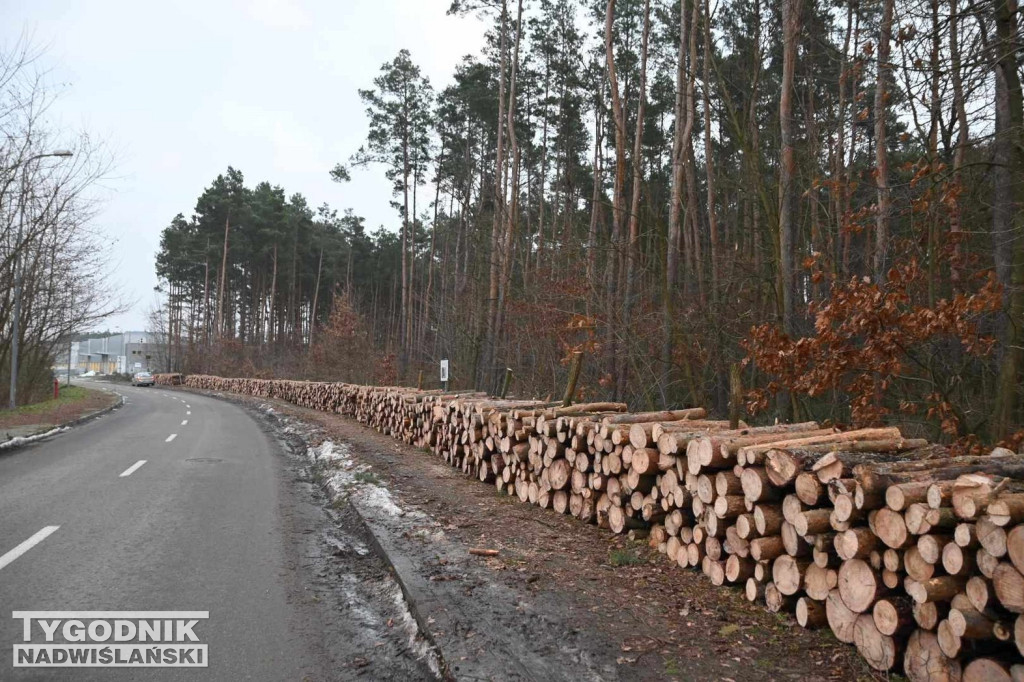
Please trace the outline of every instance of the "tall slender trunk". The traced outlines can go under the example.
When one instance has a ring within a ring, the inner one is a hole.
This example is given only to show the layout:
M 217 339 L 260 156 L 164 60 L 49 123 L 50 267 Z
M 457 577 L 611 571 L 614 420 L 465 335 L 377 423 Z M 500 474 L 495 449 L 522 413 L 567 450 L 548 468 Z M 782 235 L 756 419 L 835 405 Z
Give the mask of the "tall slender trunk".
M 273 343 L 275 340 L 274 333 L 275 311 L 276 289 L 278 258 L 278 249 L 276 241 L 273 248 L 273 256 L 272 277 L 269 304 L 269 314 L 267 324 L 267 329 L 268 343 Z
M 1021 368 L 1024 363 L 1024 98 L 1016 58 L 1020 43 L 1017 0 L 995 0 L 995 10 L 997 71 L 1003 82 L 1000 92 L 1003 102 L 997 102 L 997 109 L 1002 108 L 1005 128 L 996 128 L 995 145 L 1007 147 L 1004 151 L 1010 183 L 1005 196 L 1009 218 L 1007 226 L 1012 240 L 1009 285 L 1005 309 L 1007 314 L 1004 347 L 992 420 L 992 437 L 999 438 L 1009 435 L 1018 413 L 1022 391 L 1020 379 Z
M 688 17 L 685 0 L 680 0 L 679 23 L 680 38 L 676 69 L 674 120 L 674 135 L 672 151 L 671 190 L 666 248 L 665 285 L 663 296 L 662 383 L 661 390 L 663 402 L 668 402 L 672 377 L 675 324 L 674 306 L 679 268 L 679 258 L 681 246 L 681 227 L 683 171 L 683 141 L 686 129 L 684 99 L 685 84 L 687 76 Z
M 421 335 L 419 341 L 420 348 L 423 349 L 428 330 L 430 317 L 431 299 L 433 292 L 433 280 L 436 234 L 438 219 L 441 179 L 441 168 L 444 162 L 445 154 L 445 147 L 443 142 L 437 163 L 437 175 L 434 206 L 434 214 L 431 232 L 429 258 L 427 264 L 427 282 L 423 305 L 421 328 Z
M 701 303 L 705 303 L 705 287 L 704 266 L 700 230 L 700 217 L 695 155 L 692 138 L 692 129 L 696 122 L 696 95 L 695 91 L 696 75 L 698 26 L 701 8 L 700 0 L 693 0 L 693 7 L 690 21 L 689 42 L 689 75 L 684 99 L 687 112 L 686 118 L 688 129 L 683 141 L 684 150 L 683 166 L 687 196 L 686 209 L 686 223 L 683 229 L 689 228 L 692 260 L 696 281 L 698 296 Z
M 949 29 L 950 68 L 954 97 L 953 103 L 958 129 L 958 133 L 953 164 L 953 182 L 958 186 L 961 182 L 961 170 L 963 166 L 969 141 L 969 127 L 967 118 L 961 69 L 961 60 L 959 40 L 959 15 L 958 0 L 950 0 Z M 961 230 L 959 206 L 952 213 L 950 221 L 950 231 L 954 240 L 954 264 L 950 274 L 954 289 L 958 289 L 961 279 L 959 257 L 960 253 L 959 236 Z
M 606 289 L 607 297 L 607 333 L 606 348 L 608 364 L 612 374 L 613 386 L 619 386 L 615 376 L 617 362 L 616 341 L 617 298 L 616 293 L 616 265 L 618 258 L 618 251 L 624 225 L 625 212 L 623 207 L 626 164 L 625 153 L 626 142 L 625 137 L 625 112 L 620 93 L 613 48 L 613 28 L 615 5 L 615 0 L 608 0 L 606 7 L 605 28 L 605 46 L 607 71 L 611 96 L 615 136 L 616 159 L 612 209 L 612 228 L 607 269 Z
M 318 298 L 320 287 L 322 273 L 323 259 L 323 245 L 320 250 L 317 273 L 315 288 L 310 311 L 309 320 L 308 346 L 311 350 L 314 342 L 315 327 L 317 314 Z
M 703 81 L 702 88 L 704 116 L 704 140 L 707 189 L 707 210 L 710 245 L 710 286 L 712 303 L 717 303 L 719 260 L 719 239 L 716 200 L 714 153 L 711 130 L 712 124 L 710 86 L 710 64 L 713 57 L 713 48 L 710 25 L 711 20 L 709 0 L 704 0 L 704 19 L 703 23 L 704 38 Z
M 636 284 L 639 256 L 639 217 L 641 190 L 643 179 L 642 144 L 646 103 L 646 86 L 648 51 L 650 28 L 650 0 L 645 0 L 644 7 L 637 109 L 632 158 L 632 193 L 629 217 L 625 289 L 622 304 L 622 329 L 628 336 L 632 316 L 634 291 Z M 619 385 L 618 395 L 624 395 L 628 374 L 627 354 L 619 352 L 620 365 L 617 374 Z
M 588 317 L 593 315 L 594 299 L 598 292 L 597 257 L 598 228 L 601 208 L 603 173 L 601 149 L 603 145 L 603 82 L 598 85 L 595 109 L 595 118 L 593 166 L 593 182 L 590 219 L 587 244 L 587 271 L 588 293 L 586 297 L 586 313 Z
M 229 231 L 230 217 L 226 218 L 222 254 L 222 260 L 218 293 L 218 302 L 216 326 L 216 335 L 219 340 L 223 334 L 223 317 L 226 280 L 227 259 L 229 240 Z
M 783 48 L 783 68 L 779 109 L 781 154 L 779 172 L 779 281 L 778 286 L 782 307 L 782 317 L 783 327 L 787 334 L 794 334 L 794 266 L 796 219 L 793 208 L 795 169 L 793 130 L 793 97 L 796 60 L 800 27 L 800 0 L 782 0 Z
M 883 0 L 882 16 L 879 28 L 879 37 L 877 71 L 874 104 L 874 138 L 876 153 L 876 164 L 875 173 L 877 192 L 877 204 L 874 259 L 874 280 L 880 284 L 885 280 L 890 227 L 891 195 L 888 164 L 886 119 L 888 96 L 887 92 L 891 65 L 889 61 L 894 5 L 894 0 Z
M 203 298 L 203 334 L 204 344 L 209 346 L 210 342 L 209 315 L 209 238 L 207 238 L 204 279 Z
M 496 326 L 500 279 L 500 237 L 503 225 L 503 211 L 505 198 L 503 180 L 505 161 L 504 157 L 507 55 L 507 0 L 502 0 L 500 21 L 499 95 L 497 125 L 497 140 L 495 156 L 494 188 L 494 199 L 489 270 L 489 283 L 484 337 L 477 383 L 478 387 L 482 385 L 486 387 L 491 377 L 497 331 Z
M 853 23 L 853 1 L 847 4 L 846 30 L 843 45 L 838 90 L 837 136 L 833 161 L 833 172 L 837 189 L 832 193 L 834 221 L 835 251 L 832 255 L 836 263 L 836 268 L 843 277 L 848 276 L 846 254 L 848 250 L 841 245 L 848 243 L 844 233 L 846 197 L 850 190 L 845 178 L 845 157 L 847 105 L 847 94 L 849 87 L 849 52 Z
M 511 159 L 509 203 L 503 239 L 498 302 L 495 321 L 495 338 L 491 348 L 492 353 L 497 349 L 497 340 L 503 332 L 505 306 L 511 279 L 511 272 L 515 240 L 516 225 L 518 220 L 519 192 L 521 171 L 520 166 L 520 150 L 515 129 L 517 75 L 519 67 L 519 52 L 521 43 L 523 0 L 517 0 L 516 36 L 513 51 L 507 109 L 507 131 L 509 151 Z M 496 359 L 492 356 L 492 363 Z
M 549 96 L 550 66 L 547 55 L 545 61 L 544 84 L 543 117 L 539 187 L 538 242 L 536 261 L 536 270 L 540 270 L 542 262 L 544 246 L 544 231 L 546 198 L 545 193 L 547 174 L 548 129 L 547 101 Z

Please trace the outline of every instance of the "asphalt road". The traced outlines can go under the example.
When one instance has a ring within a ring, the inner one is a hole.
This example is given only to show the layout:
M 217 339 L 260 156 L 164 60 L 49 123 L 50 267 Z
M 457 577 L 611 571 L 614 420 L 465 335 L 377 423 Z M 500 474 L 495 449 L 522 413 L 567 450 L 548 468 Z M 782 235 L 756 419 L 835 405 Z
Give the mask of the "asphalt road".
M 324 655 L 296 567 L 294 536 L 303 520 L 281 509 L 290 509 L 277 443 L 240 407 L 212 398 L 157 388 L 117 387 L 128 403 L 118 410 L 49 440 L 0 455 L 0 679 L 211 679 L 310 680 L 335 678 Z M 196 626 L 196 633 L 209 647 L 208 669 L 12 669 L 12 645 L 21 642 L 21 623 L 10 616 L 15 611 L 209 611 L 209 619 Z

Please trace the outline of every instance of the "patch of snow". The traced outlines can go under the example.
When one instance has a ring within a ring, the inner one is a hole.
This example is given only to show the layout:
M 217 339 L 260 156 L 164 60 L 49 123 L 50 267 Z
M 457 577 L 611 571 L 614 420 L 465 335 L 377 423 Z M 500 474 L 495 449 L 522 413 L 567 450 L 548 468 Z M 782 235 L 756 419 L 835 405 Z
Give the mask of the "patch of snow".
M 369 553 L 369 549 L 359 540 L 347 536 L 343 539 L 329 534 L 325 536 L 325 540 L 339 550 L 343 551 L 347 551 L 351 550 L 356 552 L 359 556 L 365 556 Z
M 43 433 L 25 437 L 14 437 L 4 442 L 0 443 L 0 450 L 16 447 L 38 441 L 68 430 L 70 427 L 58 427 Z
M 311 461 L 318 463 L 351 468 L 352 462 L 349 449 L 346 444 L 337 444 L 329 440 L 325 440 L 319 446 L 308 449 L 308 454 Z
M 360 501 L 369 506 L 382 511 L 392 516 L 405 516 L 405 511 L 396 505 L 387 489 L 373 485 L 367 485 L 359 490 L 358 494 Z
M 343 592 L 346 598 L 346 604 L 358 618 L 362 624 L 369 629 L 379 626 L 381 618 L 371 610 L 370 606 L 359 592 L 360 582 L 352 574 L 343 574 L 341 577 L 344 584 L 342 587 Z
M 393 596 L 394 603 L 399 613 L 400 626 L 409 638 L 409 647 L 417 658 L 426 662 L 427 666 L 437 678 L 441 679 L 441 671 L 437 653 L 421 634 L 418 626 L 409 609 L 403 594 L 399 588 L 395 585 Z

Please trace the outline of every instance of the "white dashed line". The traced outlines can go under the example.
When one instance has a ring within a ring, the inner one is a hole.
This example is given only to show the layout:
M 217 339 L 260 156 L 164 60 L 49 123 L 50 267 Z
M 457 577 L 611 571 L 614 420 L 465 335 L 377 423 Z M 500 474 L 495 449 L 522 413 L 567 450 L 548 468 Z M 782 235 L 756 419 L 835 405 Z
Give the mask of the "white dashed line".
M 60 527 L 58 526 L 47 526 L 42 529 L 10 551 L 0 557 L 0 569 L 2 569 L 17 559 L 54 532 Z
M 191 415 L 191 411 L 189 410 L 190 411 L 186 411 L 186 415 Z
M 190 405 L 188 404 L 186 404 L 186 408 L 189 409 L 190 409 Z
M 176 434 L 172 434 L 164 441 L 166 442 L 170 442 L 174 440 L 176 438 L 177 434 L 175 433 Z
M 181 426 L 187 425 L 188 424 L 188 420 L 186 419 L 181 422 Z
M 145 464 L 148 460 L 140 460 L 129 468 L 120 474 L 119 477 L 127 477 L 136 471 Z

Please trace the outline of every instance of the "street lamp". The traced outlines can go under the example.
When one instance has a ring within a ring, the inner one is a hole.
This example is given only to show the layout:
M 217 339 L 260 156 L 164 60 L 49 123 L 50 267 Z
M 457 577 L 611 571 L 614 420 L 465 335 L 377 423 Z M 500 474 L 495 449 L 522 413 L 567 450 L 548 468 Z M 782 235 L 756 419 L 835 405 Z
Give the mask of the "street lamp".
M 26 176 L 29 164 L 33 161 L 49 157 L 58 157 L 65 158 L 73 156 L 73 152 L 69 150 L 59 150 L 52 152 L 37 154 L 25 160 L 22 165 L 22 181 L 21 185 L 22 199 L 13 263 L 15 280 L 14 295 L 14 307 L 12 323 L 12 345 L 9 405 L 12 410 L 17 407 L 17 388 L 20 323 L 22 288 L 22 271 L 20 265 L 20 255 L 25 209 Z

